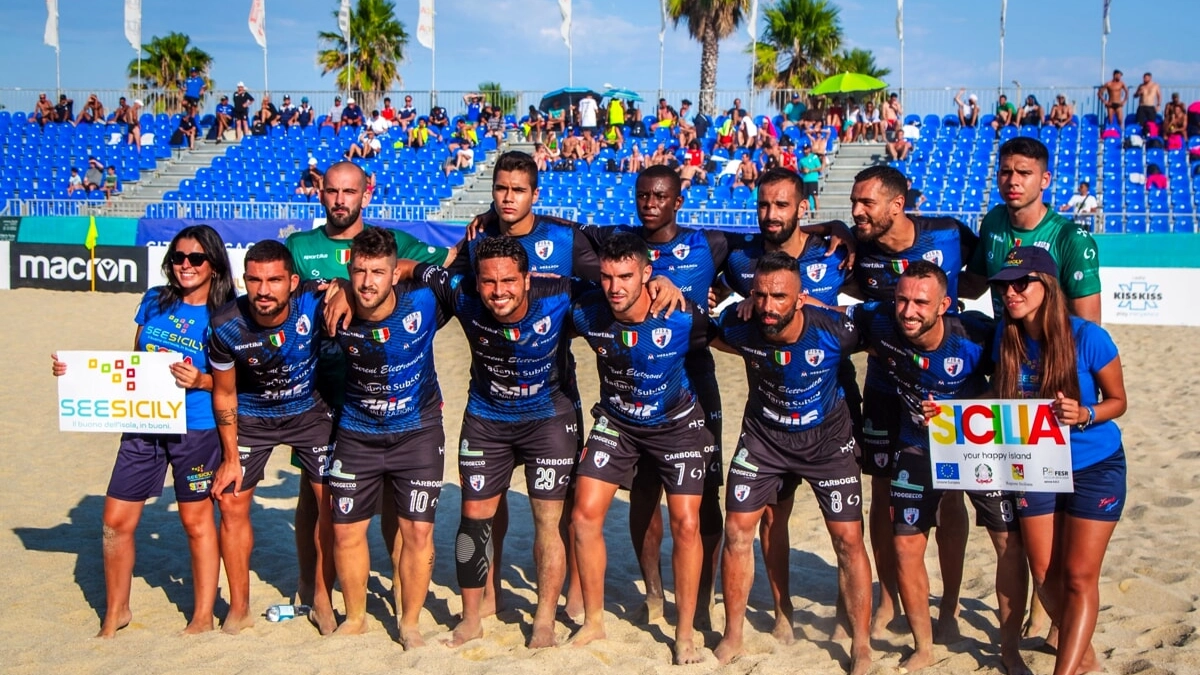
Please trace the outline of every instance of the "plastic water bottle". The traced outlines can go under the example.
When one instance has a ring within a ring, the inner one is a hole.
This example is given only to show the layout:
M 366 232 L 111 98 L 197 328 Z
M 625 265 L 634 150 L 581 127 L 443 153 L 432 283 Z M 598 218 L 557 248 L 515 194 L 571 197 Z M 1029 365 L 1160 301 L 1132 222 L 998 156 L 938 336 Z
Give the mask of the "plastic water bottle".
M 292 619 L 298 616 L 307 615 L 311 607 L 304 605 L 279 604 L 268 607 L 266 611 L 266 619 L 270 622 L 278 622 Z

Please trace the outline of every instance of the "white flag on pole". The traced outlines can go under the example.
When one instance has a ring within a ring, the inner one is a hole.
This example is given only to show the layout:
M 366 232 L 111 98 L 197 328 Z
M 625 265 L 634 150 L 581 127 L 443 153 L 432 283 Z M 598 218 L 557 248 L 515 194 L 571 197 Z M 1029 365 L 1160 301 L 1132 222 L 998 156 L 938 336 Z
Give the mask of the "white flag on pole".
M 125 0 L 124 7 L 124 34 L 127 40 L 135 51 L 141 52 L 141 0 Z
M 898 39 L 899 41 L 903 42 L 904 38 L 903 27 L 903 7 L 904 0 L 897 0 L 897 7 L 896 28 Z
M 558 0 L 559 5 L 562 18 L 562 22 L 560 30 L 563 41 L 568 48 L 572 47 L 570 37 L 572 18 L 572 4 L 571 0 Z
M 750 7 L 749 20 L 747 24 L 747 31 L 752 44 L 753 46 L 757 41 L 758 7 L 758 0 L 751 0 Z
M 667 0 L 660 0 L 661 20 L 661 26 L 659 36 L 660 45 L 664 44 L 668 18 L 667 3 L 666 5 Z
M 1002 40 L 1005 36 L 1007 4 L 1007 0 L 1001 0 L 1000 27 L 1000 37 Z
M 250 31 L 258 45 L 264 49 L 267 47 L 265 5 L 265 0 L 252 0 L 251 8 L 248 20 L 248 26 Z
M 1111 33 L 1110 14 L 1110 10 L 1111 0 L 1104 0 L 1103 9 L 1103 32 L 1105 36 Z
M 58 17 L 58 11 L 57 0 L 46 0 L 47 10 L 48 14 L 44 34 L 44 44 L 59 49 Z
M 435 16 L 434 7 L 434 0 L 419 0 L 419 16 L 416 36 L 419 44 L 429 49 L 434 49 L 434 20 Z
M 349 42 L 350 28 L 350 21 L 351 5 L 350 0 L 341 0 L 341 3 L 338 14 L 338 23 L 339 29 L 342 33 L 346 41 Z

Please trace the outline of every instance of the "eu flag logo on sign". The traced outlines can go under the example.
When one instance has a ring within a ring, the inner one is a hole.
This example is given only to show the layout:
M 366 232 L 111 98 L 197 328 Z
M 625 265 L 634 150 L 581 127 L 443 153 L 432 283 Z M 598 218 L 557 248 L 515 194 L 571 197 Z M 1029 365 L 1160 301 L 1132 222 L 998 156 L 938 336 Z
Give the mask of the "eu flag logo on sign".
M 938 462 L 936 465 L 936 475 L 939 480 L 957 480 L 960 478 L 959 467 L 958 463 L 946 463 Z

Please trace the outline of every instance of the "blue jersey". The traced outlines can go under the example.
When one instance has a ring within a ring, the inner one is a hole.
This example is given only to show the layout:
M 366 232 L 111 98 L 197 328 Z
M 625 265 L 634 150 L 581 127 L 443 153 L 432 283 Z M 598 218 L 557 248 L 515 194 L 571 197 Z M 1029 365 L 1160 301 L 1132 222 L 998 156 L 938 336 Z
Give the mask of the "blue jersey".
M 565 328 L 571 306 L 573 281 L 563 278 L 531 278 L 528 294 L 528 308 L 524 318 L 512 323 L 499 322 L 484 305 L 475 287 L 462 277 L 435 266 L 418 265 L 414 275 L 428 286 L 446 309 L 459 319 L 470 347 L 472 363 L 466 414 L 484 419 L 509 423 L 550 418 L 576 409 L 575 400 L 562 391 L 563 378 L 568 371 L 567 357 L 569 349 Z
M 869 302 L 848 308 L 847 313 L 860 333 L 863 345 L 881 367 L 890 392 L 899 395 L 907 414 L 901 416 L 899 435 L 900 446 L 928 450 L 928 430 L 923 424 L 922 402 L 932 395 L 935 400 L 976 398 L 987 392 L 987 377 L 993 368 L 989 349 L 992 336 L 979 333 L 973 324 L 964 324 L 958 317 L 947 315 L 943 317 L 944 337 L 940 345 L 929 351 L 918 349 L 903 336 L 895 322 L 895 306 L 893 302 Z
M 810 296 L 827 305 L 835 307 L 838 303 L 838 292 L 845 280 L 846 272 L 840 267 L 846 258 L 846 250 L 840 246 L 834 254 L 826 257 L 829 242 L 826 238 L 809 235 L 797 260 L 801 271 L 803 288 Z M 726 284 L 730 289 L 749 299 L 756 265 L 765 252 L 762 234 L 748 234 L 744 235 L 727 233 L 729 253 L 722 270 Z
M 197 76 L 187 78 L 185 85 L 185 96 L 195 98 L 199 98 L 205 86 L 204 78 Z
M 232 116 L 233 112 L 233 108 L 232 105 L 226 102 L 221 102 L 216 107 L 216 113 L 226 115 Z
M 442 399 L 434 363 L 433 344 L 436 331 L 449 320 L 431 290 L 414 282 L 402 282 L 394 287 L 396 307 L 388 317 L 380 321 L 366 321 L 355 317 L 348 328 L 338 331 L 336 338 L 346 358 L 344 407 L 338 428 L 366 434 L 383 434 L 405 432 L 427 427 L 441 420 Z
M 1100 400 L 1100 391 L 1096 379 L 1097 373 L 1118 357 L 1118 350 L 1107 331 L 1098 325 L 1072 315 L 1071 324 L 1077 355 L 1077 371 L 1080 387 L 1080 404 L 1094 407 Z M 1109 420 L 1086 427 L 1082 432 L 1073 425 L 1070 429 L 1073 472 L 1084 469 L 1108 458 L 1120 449 L 1122 444 L 1121 431 L 1114 421 Z M 1023 398 L 1040 398 L 1040 349 L 1037 341 L 1026 339 L 1026 355 L 1020 365 L 1020 388 Z M 993 358 L 998 364 L 1002 330 L 997 330 L 992 351 Z
M 785 431 L 799 431 L 819 426 L 842 404 L 844 394 L 837 380 L 839 362 L 858 348 L 859 336 L 852 321 L 840 312 L 805 305 L 799 310 L 805 324 L 795 343 L 784 344 L 768 341 L 755 320 L 744 321 L 737 317 L 736 307 L 729 307 L 721 315 L 717 334 L 725 343 L 739 352 L 745 361 L 749 391 L 744 416 L 755 418 L 767 426 Z
M 677 311 L 667 318 L 649 317 L 640 323 L 628 324 L 616 320 L 602 291 L 585 294 L 572 305 L 572 321 L 575 332 L 586 340 L 597 356 L 600 386 L 600 406 L 605 413 L 621 421 L 637 426 L 658 426 L 686 417 L 696 404 L 696 393 L 685 372 L 684 361 L 689 352 L 704 349 L 708 341 L 708 322 L 705 312 L 693 305 L 686 311 Z
M 316 282 L 304 282 L 290 298 L 287 319 L 279 326 L 266 328 L 257 324 L 249 312 L 249 296 L 243 296 L 229 303 L 216 312 L 211 321 L 208 348 L 209 361 L 214 369 L 227 370 L 236 367 L 238 411 L 242 416 L 272 418 L 295 415 L 311 409 L 319 398 L 315 388 L 315 375 L 318 350 L 316 340 L 322 318 L 323 295 L 317 291 Z
M 724 233 L 713 230 L 697 230 L 680 226 L 676 235 L 667 243 L 653 243 L 646 240 L 648 234 L 643 227 L 609 226 L 604 227 L 586 227 L 582 229 L 591 238 L 596 249 L 608 237 L 619 231 L 631 232 L 646 242 L 654 275 L 666 277 L 678 288 L 689 303 L 704 308 L 708 307 L 708 292 L 720 267 L 726 262 L 728 246 Z
M 514 237 L 526 251 L 531 272 L 579 278 L 591 281 L 599 281 L 599 263 L 594 249 L 586 237 L 573 225 L 535 215 L 535 222 L 531 231 L 527 234 Z M 498 225 L 494 224 L 485 228 L 479 236 L 465 243 L 466 250 L 460 245 L 456 259 L 450 268 L 451 273 L 474 277 L 475 249 L 482 238 L 502 235 Z
M 184 361 L 194 366 L 202 373 L 210 372 L 205 346 L 206 335 L 209 327 L 209 313 L 207 305 L 193 305 L 177 302 L 165 310 L 160 309 L 159 298 L 162 286 L 151 289 L 145 294 L 137 311 L 135 320 L 141 329 L 137 341 L 137 351 L 163 351 L 181 354 Z M 185 398 L 188 429 L 203 430 L 215 428 L 210 392 L 200 389 L 188 389 Z

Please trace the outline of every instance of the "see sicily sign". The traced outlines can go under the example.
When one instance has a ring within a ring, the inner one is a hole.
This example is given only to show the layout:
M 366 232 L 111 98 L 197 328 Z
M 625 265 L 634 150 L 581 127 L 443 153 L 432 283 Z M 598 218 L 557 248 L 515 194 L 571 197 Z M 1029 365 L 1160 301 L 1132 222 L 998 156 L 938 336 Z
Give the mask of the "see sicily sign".
M 930 458 L 934 489 L 996 491 L 1073 492 L 1069 428 L 1059 423 L 1051 409 L 1049 400 L 948 400 L 938 402 L 939 412 L 929 423 Z
M 57 355 L 67 366 L 67 373 L 58 379 L 60 431 L 154 433 L 181 434 L 187 431 L 185 390 L 177 385 L 168 365 L 180 361 L 181 355 L 169 352 L 63 351 Z

